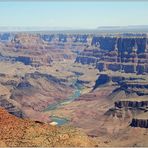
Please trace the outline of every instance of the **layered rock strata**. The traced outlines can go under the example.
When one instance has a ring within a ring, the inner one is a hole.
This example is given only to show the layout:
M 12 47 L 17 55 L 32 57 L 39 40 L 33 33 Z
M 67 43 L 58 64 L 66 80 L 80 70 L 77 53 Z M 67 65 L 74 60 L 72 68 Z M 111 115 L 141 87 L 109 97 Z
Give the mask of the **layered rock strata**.
M 77 62 L 84 64 L 91 64 L 95 65 L 98 70 L 102 71 L 110 70 L 113 71 L 120 71 L 124 73 L 132 73 L 143 74 L 148 73 L 148 42 L 147 37 L 141 37 L 137 36 L 133 37 L 100 37 L 94 36 L 91 43 L 91 46 L 87 47 L 84 51 L 80 53 L 76 59 L 76 63 Z

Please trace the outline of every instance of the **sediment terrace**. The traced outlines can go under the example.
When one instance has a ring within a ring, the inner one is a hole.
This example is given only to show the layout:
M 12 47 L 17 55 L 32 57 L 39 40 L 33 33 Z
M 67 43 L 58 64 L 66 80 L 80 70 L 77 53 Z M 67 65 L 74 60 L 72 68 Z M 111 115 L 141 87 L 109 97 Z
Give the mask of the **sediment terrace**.
M 116 112 L 117 110 L 125 110 L 127 111 L 128 109 L 130 113 L 131 111 L 132 117 L 131 115 L 130 126 L 135 127 L 148 128 L 148 98 L 138 98 L 140 97 L 136 98 L 136 97 L 134 98 L 125 99 L 118 101 L 116 101 L 115 104 L 115 108 L 113 112 Z M 122 111 L 121 112 L 122 115 Z
M 131 108 L 129 107 L 134 108 L 141 108 L 148 107 L 148 99 L 134 98 L 130 98 L 132 99 L 126 99 L 115 102 L 115 107 L 122 108 Z

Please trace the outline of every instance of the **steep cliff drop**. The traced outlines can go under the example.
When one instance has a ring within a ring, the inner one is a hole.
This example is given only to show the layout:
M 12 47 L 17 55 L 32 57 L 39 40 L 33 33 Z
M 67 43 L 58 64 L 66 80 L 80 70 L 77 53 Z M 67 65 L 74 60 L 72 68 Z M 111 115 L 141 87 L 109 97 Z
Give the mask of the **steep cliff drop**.
M 96 66 L 100 71 L 104 71 L 108 70 L 115 71 L 121 71 L 125 73 L 136 73 L 141 74 L 148 73 L 148 57 L 148 44 L 147 37 L 144 36 L 140 37 L 136 35 L 134 37 L 122 36 L 122 35 L 118 37 L 114 36 L 112 37 L 108 36 L 108 37 L 95 36 L 92 38 L 92 42 L 90 47 L 86 47 L 83 52 L 80 53 L 76 59 L 76 62 L 79 62 L 83 64 L 92 64 Z

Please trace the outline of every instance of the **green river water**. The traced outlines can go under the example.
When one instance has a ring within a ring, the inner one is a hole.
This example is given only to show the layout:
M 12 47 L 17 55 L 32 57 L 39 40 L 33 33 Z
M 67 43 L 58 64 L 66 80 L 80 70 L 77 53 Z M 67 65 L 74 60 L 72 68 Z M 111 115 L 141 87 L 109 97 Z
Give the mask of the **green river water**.
M 73 94 L 69 97 L 66 99 L 53 104 L 50 104 L 44 111 L 44 112 L 48 111 L 52 111 L 56 109 L 61 106 L 68 104 L 72 102 L 76 99 L 81 95 L 82 85 L 81 84 L 77 84 L 75 80 L 74 84 L 75 90 Z M 64 124 L 68 123 L 69 120 L 68 119 L 55 116 L 51 116 L 50 118 L 51 118 L 53 122 L 57 122 L 59 126 Z

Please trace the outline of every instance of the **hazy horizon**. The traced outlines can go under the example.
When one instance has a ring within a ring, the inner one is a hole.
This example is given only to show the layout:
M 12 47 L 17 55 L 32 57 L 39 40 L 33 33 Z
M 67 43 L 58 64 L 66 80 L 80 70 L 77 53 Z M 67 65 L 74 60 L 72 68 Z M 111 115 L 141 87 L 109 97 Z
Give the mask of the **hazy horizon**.
M 130 1 L 120 2 L 115 1 L 111 2 L 107 1 L 103 2 L 104 1 L 97 1 L 99 2 L 93 1 L 69 2 L 65 1 L 61 2 L 57 1 L 57 2 L 50 1 L 28 2 L 23 1 L 23 2 L 14 1 L 12 2 L 9 1 L 5 2 L 0 2 L 0 13 L 5 15 L 0 15 L 0 27 L 52 27 L 56 28 L 61 27 L 65 28 L 88 29 L 94 29 L 100 26 L 119 26 L 148 25 L 148 20 L 146 16 L 148 16 L 148 11 L 147 6 L 148 2 L 144 1 L 138 2 L 137 1 L 133 2 Z

